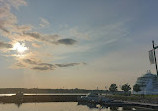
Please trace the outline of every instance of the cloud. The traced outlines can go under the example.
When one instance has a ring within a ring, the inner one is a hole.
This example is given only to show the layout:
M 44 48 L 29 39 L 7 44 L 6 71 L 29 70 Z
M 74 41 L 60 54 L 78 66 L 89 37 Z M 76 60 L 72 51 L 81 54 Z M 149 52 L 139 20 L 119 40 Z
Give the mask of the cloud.
M 47 42 L 53 44 L 63 44 L 67 45 L 70 44 L 70 45 L 75 43 L 75 40 L 69 39 L 63 40 L 59 40 L 60 35 L 56 34 L 43 34 L 39 32 L 32 32 L 32 26 L 30 25 L 18 25 L 18 21 L 16 16 L 11 12 L 11 8 L 13 7 L 17 9 L 18 9 L 18 7 L 23 5 L 27 5 L 28 4 L 24 1 L 26 0 L 0 0 L 0 33 L 3 37 L 7 37 L 8 38 L 12 41 L 27 41 L 36 42 L 34 41 L 43 42 Z M 49 24 L 49 22 L 44 18 L 40 18 L 41 22 L 40 24 L 42 27 L 50 25 Z M 55 41 L 58 40 L 60 41 Z
M 40 64 L 36 64 L 36 66 L 31 68 L 31 69 L 38 70 L 55 70 L 56 66 L 52 64 L 46 63 L 38 63 Z
M 66 64 L 56 64 L 56 66 L 61 67 L 67 67 L 71 66 L 80 65 L 82 63 L 70 63 Z
M 5 37 L 9 38 L 12 41 L 27 41 L 36 42 L 34 41 L 42 42 L 46 42 L 52 44 L 59 44 L 72 45 L 77 42 L 75 41 L 77 40 L 69 39 L 70 38 L 64 39 L 59 39 L 60 37 L 60 35 L 56 34 L 43 34 L 39 32 L 32 32 L 32 26 L 30 25 L 18 25 L 18 21 L 16 16 L 12 13 L 11 14 L 11 9 L 12 7 L 17 8 L 22 5 L 26 5 L 27 3 L 23 0 L 0 0 L 0 31 L 2 36 Z M 47 25 L 49 25 L 49 23 L 46 19 L 42 18 L 40 18 L 41 22 L 40 25 L 43 27 Z
M 55 70 L 51 67 L 45 66 L 39 66 L 41 67 L 37 66 L 30 69 L 42 71 L 47 70 Z
M 42 34 L 38 32 L 27 32 L 23 33 L 27 38 L 28 36 L 34 39 L 35 40 L 43 42 L 43 41 L 51 43 L 55 41 L 56 39 L 60 37 L 59 35 L 55 34 L 54 35 Z
M 0 49 L 7 48 L 7 49 L 12 48 L 12 45 L 11 44 L 0 41 Z
M 90 37 L 88 32 L 82 32 L 77 28 L 79 27 L 73 27 L 75 28 L 71 28 L 69 31 L 69 35 L 72 36 L 76 37 L 80 39 L 88 40 Z
M 35 60 L 28 59 L 24 59 L 22 60 L 26 63 L 35 65 L 38 64 Z
M 48 43 L 57 45 L 57 44 L 72 45 L 76 43 L 77 41 L 73 39 L 65 38 L 67 39 L 58 39 L 61 37 L 57 34 L 52 35 L 37 33 L 39 32 L 28 32 L 23 34 L 26 35 L 26 39 L 28 36 L 37 41 L 39 41 L 43 42 L 43 41 Z
M 5 5 L 4 6 L 0 6 L 0 30 L 5 33 L 9 33 L 10 31 L 9 30 L 10 26 L 12 28 L 14 28 L 14 26 L 17 20 L 16 21 L 16 16 L 11 13 L 10 11 L 10 7 L 9 7 Z
M 25 65 L 19 62 L 15 64 L 17 65 L 15 66 L 22 67 L 27 67 Z
M 55 66 L 55 65 L 47 63 L 41 63 L 37 65 L 46 66 L 52 67 Z
M 73 39 L 61 39 L 56 42 L 58 44 L 71 45 L 75 44 L 77 41 Z
M 27 2 L 24 0 L 0 0 L 0 3 L 3 5 L 8 5 L 9 7 L 13 7 L 17 9 L 19 8 L 19 6 L 23 5 L 27 5 Z
M 16 16 L 12 13 L 11 9 L 14 8 L 18 10 L 20 6 L 26 5 L 28 4 L 24 1 L 26 0 L 0 0 L 0 35 L 9 39 L 10 43 L 0 42 L 0 49 L 6 50 L 6 48 L 8 52 L 8 49 L 13 47 L 12 44 L 16 43 L 25 42 L 28 44 L 32 44 L 33 47 L 36 48 L 40 46 L 35 43 L 41 44 L 39 43 L 48 43 L 54 45 L 73 45 L 78 42 L 77 41 L 73 39 L 69 38 L 60 38 L 62 37 L 58 34 L 45 34 L 38 32 L 34 32 L 32 27 L 34 26 L 30 25 L 26 25 L 28 24 L 20 25 L 18 24 L 18 20 Z M 33 53 L 31 49 L 31 47 L 29 47 L 30 50 L 24 54 L 23 55 L 19 54 L 16 54 L 16 51 L 10 51 L 8 56 L 16 57 L 15 58 L 16 61 L 17 59 L 17 63 L 15 63 L 15 66 L 23 68 L 27 68 L 35 70 L 55 70 L 55 68 L 60 67 L 66 67 L 78 65 L 81 63 L 74 63 L 62 64 L 58 64 L 54 63 L 54 64 L 43 62 L 38 58 L 38 54 L 34 54 L 34 56 L 31 56 L 30 53 Z M 44 18 L 40 18 L 40 26 L 43 27 L 49 26 L 50 23 Z
M 10 39 L 11 40 L 18 38 L 19 38 L 19 37 L 24 31 L 28 31 L 31 30 L 31 26 L 27 25 L 18 25 L 17 17 L 11 12 L 11 8 L 13 7 L 17 9 L 18 9 L 19 5 L 20 6 L 28 4 L 23 0 L 0 0 L 0 34 L 4 37 L 6 37 Z
M 36 48 L 39 48 L 40 46 L 40 45 L 36 43 L 32 43 L 32 46 Z
M 20 61 L 16 64 L 14 64 L 18 67 L 30 67 L 30 69 L 42 71 L 50 70 L 54 70 L 58 67 L 69 67 L 79 65 L 84 64 L 86 63 L 73 63 L 61 64 L 57 64 L 45 63 L 40 61 L 33 58 L 26 58 L 28 59 L 24 59 L 18 60 Z
M 42 70 L 40 71 L 47 70 L 55 70 L 56 66 L 52 64 L 46 63 L 40 63 L 38 64 L 34 67 L 30 68 L 36 70 Z
M 42 27 L 45 27 L 49 26 L 50 23 L 44 18 L 40 18 L 40 24 L 38 24 Z

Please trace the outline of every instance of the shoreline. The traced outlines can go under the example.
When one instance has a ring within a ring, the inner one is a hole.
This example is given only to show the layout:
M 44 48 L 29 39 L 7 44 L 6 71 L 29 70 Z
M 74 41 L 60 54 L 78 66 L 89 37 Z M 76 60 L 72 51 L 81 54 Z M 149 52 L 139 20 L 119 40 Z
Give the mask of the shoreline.
M 15 96 L 6 96 L 0 97 L 0 103 L 11 103 L 20 104 L 18 105 L 25 103 L 42 102 L 78 102 L 77 99 L 79 97 L 84 95 L 29 95 L 17 96 L 13 95 Z M 158 109 L 158 98 L 156 98 L 154 97 L 150 98 L 150 101 L 148 97 L 143 98 L 139 96 L 131 96 L 115 95 L 106 95 L 104 96 L 110 99 L 113 99 L 114 101 L 115 102 L 107 103 L 104 102 L 100 103 L 93 103 L 92 101 L 92 104 L 100 104 L 106 106 L 135 106 L 147 108 Z M 153 102 L 153 98 L 156 100 L 154 101 Z M 151 101 L 152 99 L 152 103 Z
M 143 95 L 145 96 L 137 95 L 132 95 L 128 96 L 120 95 L 105 95 L 105 97 L 116 100 L 123 101 L 135 102 L 144 103 L 154 104 L 158 104 L 158 95 Z

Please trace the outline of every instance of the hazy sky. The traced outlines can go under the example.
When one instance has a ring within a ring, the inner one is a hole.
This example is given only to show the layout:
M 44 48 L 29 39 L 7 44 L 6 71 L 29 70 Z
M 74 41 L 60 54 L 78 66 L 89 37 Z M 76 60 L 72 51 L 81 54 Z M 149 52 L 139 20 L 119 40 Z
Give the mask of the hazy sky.
M 158 13 L 157 0 L 0 0 L 0 80 L 0 88 L 20 87 L 29 88 L 79 88 L 96 89 L 97 85 L 102 90 L 106 85 L 107 87 L 112 83 L 116 83 L 118 86 L 127 83 L 133 85 L 138 77 L 147 72 L 145 71 L 151 69 L 152 73 L 155 73 L 155 69 L 154 65 L 150 65 L 148 58 L 148 52 L 152 47 L 152 39 L 158 44 Z

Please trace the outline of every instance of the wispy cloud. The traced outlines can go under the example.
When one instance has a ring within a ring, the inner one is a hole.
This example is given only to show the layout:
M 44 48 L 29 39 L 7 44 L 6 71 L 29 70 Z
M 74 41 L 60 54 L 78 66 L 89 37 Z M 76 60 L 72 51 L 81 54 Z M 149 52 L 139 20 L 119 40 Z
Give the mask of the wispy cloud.
M 78 42 L 77 41 L 71 38 L 64 38 L 62 37 L 58 34 L 44 34 L 40 32 L 34 32 L 32 28 L 33 26 L 25 24 L 24 25 L 20 25 L 18 24 L 18 20 L 15 14 L 14 15 L 11 11 L 12 8 L 19 9 L 20 6 L 26 6 L 27 4 L 25 0 L 0 0 L 0 33 L 2 37 L 5 37 L 10 40 L 9 41 L 8 43 L 6 42 L 1 42 L 0 40 L 0 49 L 7 49 L 12 48 L 15 43 L 18 42 L 27 42 L 31 43 L 34 48 L 39 48 L 40 46 L 40 44 L 46 43 L 54 45 L 69 45 L 71 46 Z M 53 70 L 57 67 L 66 67 L 73 66 L 81 64 L 80 63 L 76 63 L 60 64 L 53 64 L 42 62 L 41 63 L 42 60 L 36 56 L 36 59 L 32 58 L 29 58 L 32 56 L 28 54 L 27 53 L 22 55 L 23 54 L 14 54 L 10 53 L 10 57 L 11 56 L 15 57 L 15 60 L 17 60 L 17 63 L 15 63 L 15 66 L 23 68 L 27 68 L 35 70 Z M 50 25 L 50 23 L 44 18 L 40 18 L 40 26 L 42 27 L 46 27 Z M 29 48 L 30 52 L 32 51 L 31 48 Z M 38 42 L 38 46 L 37 44 Z
M 35 40 L 37 41 L 51 43 L 49 44 L 54 44 L 59 45 L 57 44 L 71 45 L 75 44 L 77 41 L 73 39 L 65 38 L 67 39 L 59 39 L 61 38 L 60 35 L 56 34 L 53 35 L 43 34 L 36 32 L 27 32 L 29 33 L 25 33 L 23 34 L 27 36 L 24 37 L 29 38 L 27 37 L 31 38 L 30 37 Z
M 64 40 L 59 40 L 60 35 L 58 34 L 43 34 L 39 32 L 36 32 L 32 31 L 32 26 L 30 25 L 24 24 L 26 25 L 18 25 L 18 21 L 16 16 L 11 12 L 11 8 L 13 7 L 18 8 L 20 6 L 28 4 L 23 0 L 1 0 L 0 3 L 0 27 L 1 35 L 8 38 L 12 41 L 12 40 L 17 41 L 29 41 L 33 42 L 35 41 L 44 42 L 48 42 L 54 44 L 63 44 L 68 45 L 70 42 L 70 45 L 74 43 L 75 40 L 70 39 L 68 38 Z M 45 25 L 49 25 L 49 23 L 46 19 L 42 18 L 40 18 L 40 19 L 42 23 L 41 25 L 43 26 Z M 55 41 L 57 39 L 60 41 Z
M 54 64 L 41 62 L 41 61 L 34 58 L 28 58 L 26 59 L 19 59 L 18 63 L 15 64 L 17 69 L 17 67 L 22 68 L 29 68 L 34 70 L 45 71 L 50 70 L 54 70 L 59 67 L 69 67 L 83 64 L 83 65 L 87 63 L 72 63 L 58 64 Z
M 87 64 L 85 63 L 69 63 L 67 64 L 55 64 L 56 66 L 61 67 L 67 67 L 74 66 L 82 64 Z
M 2 5 L 6 5 L 10 7 L 12 6 L 13 7 L 18 9 L 19 7 L 19 6 L 23 5 L 27 5 L 27 2 L 24 0 L 0 0 L 0 1 Z
M 88 40 L 90 37 L 89 33 L 87 32 L 83 32 L 79 31 L 78 27 L 73 27 L 75 28 L 71 28 L 69 31 L 70 36 L 73 36 L 77 38 L 82 39 Z
M 49 42 L 49 43 L 53 42 L 60 37 L 58 34 L 50 35 L 46 34 L 42 34 L 38 32 L 27 32 L 23 33 L 24 36 L 22 37 L 27 38 L 29 38 L 33 41 L 45 42 Z
M 27 3 L 23 0 L 1 0 L 0 3 L 0 25 L 1 35 L 8 37 L 12 36 L 13 33 L 16 33 L 21 34 L 22 32 L 30 29 L 30 27 L 26 25 L 17 25 L 17 17 L 11 12 L 11 8 L 13 7 L 18 9 L 18 7 L 22 5 L 26 5 Z
M 11 44 L 0 41 L 0 49 L 7 48 L 7 49 L 12 48 L 12 45 Z
M 32 46 L 36 48 L 40 48 L 40 45 L 36 43 L 32 43 Z
M 47 19 L 41 17 L 40 20 L 40 24 L 39 24 L 42 28 L 47 27 L 51 24 L 47 21 L 49 20 L 45 20 Z
M 27 67 L 25 65 L 19 62 L 14 65 L 18 67 L 15 68 L 19 67 L 17 68 L 21 67 L 19 68 L 23 67 Z
M 39 63 L 37 61 L 30 59 L 23 59 L 23 62 L 30 64 L 37 65 Z

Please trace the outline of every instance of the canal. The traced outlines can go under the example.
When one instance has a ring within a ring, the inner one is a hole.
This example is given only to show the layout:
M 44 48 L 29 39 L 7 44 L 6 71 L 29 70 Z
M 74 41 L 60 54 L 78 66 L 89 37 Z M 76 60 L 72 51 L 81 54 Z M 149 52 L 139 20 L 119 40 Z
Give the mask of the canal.
M 10 103 L 5 104 L 1 103 L 0 106 L 0 111 L 154 111 L 153 109 L 149 109 L 138 107 L 129 107 L 131 106 L 125 107 L 102 107 L 101 105 L 93 104 L 79 104 L 76 102 L 46 102 L 42 103 L 30 103 L 16 104 L 12 103 L 8 104 Z

